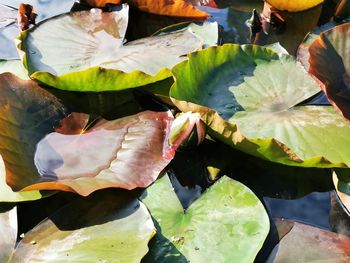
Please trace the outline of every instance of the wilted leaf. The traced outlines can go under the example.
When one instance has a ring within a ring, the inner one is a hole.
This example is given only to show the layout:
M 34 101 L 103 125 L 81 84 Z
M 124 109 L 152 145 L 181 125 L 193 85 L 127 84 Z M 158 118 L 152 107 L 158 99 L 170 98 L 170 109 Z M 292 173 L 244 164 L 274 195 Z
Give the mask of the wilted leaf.
M 324 2 L 322 1 L 324 0 L 265 0 L 275 8 L 279 10 L 292 12 L 296 12 L 306 10 L 316 6 Z
M 35 24 L 35 20 L 37 15 L 34 11 L 34 9 L 32 5 L 26 4 L 21 3 L 18 10 L 18 25 L 21 31 L 28 29 L 31 24 Z
M 350 43 L 349 39 L 350 35 L 350 23 L 345 23 L 345 24 L 337 26 L 320 34 L 320 36 L 310 45 L 309 50 L 310 55 L 309 62 L 310 65 L 309 72 L 314 75 L 325 84 L 324 86 L 324 90 L 329 100 L 347 120 L 350 120 L 350 109 L 349 105 L 350 101 L 350 68 L 349 51 Z
M 213 258 L 217 262 L 253 262 L 256 255 L 260 249 L 269 231 L 269 220 L 264 208 L 257 197 L 244 185 L 225 176 L 218 181 L 201 196 L 185 211 L 175 193 L 167 174 L 154 183 L 144 194 L 142 202 L 147 206 L 156 223 L 157 233 L 150 252 L 147 256 L 148 262 L 212 262 Z
M 225 45 L 221 47 L 212 47 L 189 55 L 189 60 L 181 63 L 174 68 L 173 72 L 176 80 L 170 92 L 175 104 L 183 111 L 200 112 L 202 120 L 210 127 L 208 132 L 213 136 L 247 153 L 269 160 L 290 165 L 309 167 L 313 166 L 322 167 L 350 167 L 350 140 L 350 127 L 347 122 L 337 115 L 334 108 L 327 106 L 299 106 L 300 103 L 312 97 L 320 91 L 319 85 L 292 56 L 275 54 L 272 50 L 256 46 Z
M 15 247 L 16 243 L 17 235 L 17 210 L 15 206 L 12 210 L 5 212 L 0 212 L 0 262 L 4 262 L 4 263 L 8 262 L 8 260 Z
M 195 8 L 192 4 L 193 4 L 193 0 L 174 0 L 170 1 L 166 0 L 160 0 L 156 1 L 150 0 L 126 0 L 131 6 L 139 9 L 139 10 L 155 14 L 162 15 L 170 16 L 183 17 L 194 18 L 205 19 L 208 15 L 208 14 Z M 200 5 L 205 1 L 195 1 L 194 5 L 195 4 Z
M 328 231 L 315 227 L 299 223 L 286 220 L 276 220 L 276 224 L 277 228 L 281 234 L 281 241 L 272 252 L 266 263 L 279 263 L 277 262 L 290 263 L 319 262 L 345 263 L 350 261 L 350 237 L 344 236 Z
M 122 193 L 110 190 L 95 193 L 87 198 L 79 199 L 69 204 L 42 222 L 33 229 L 27 233 L 18 245 L 14 254 L 10 262 L 80 262 L 139 262 L 148 250 L 147 244 L 154 234 L 154 226 L 151 218 L 145 206 L 138 201 L 128 198 L 125 193 Z
M 185 54 L 202 48 L 203 41 L 189 29 L 184 31 L 136 40 L 123 45 L 124 37 L 128 22 L 128 6 L 124 4 L 120 11 L 110 12 L 105 13 L 98 9 L 71 13 L 51 19 L 23 33 L 20 47 L 26 52 L 25 63 L 32 77 L 42 82 L 54 87 L 67 90 L 86 91 L 95 91 L 118 90 L 145 85 L 164 79 L 171 76 L 170 69 L 176 64 L 186 59 Z M 59 41 L 60 45 L 56 46 Z

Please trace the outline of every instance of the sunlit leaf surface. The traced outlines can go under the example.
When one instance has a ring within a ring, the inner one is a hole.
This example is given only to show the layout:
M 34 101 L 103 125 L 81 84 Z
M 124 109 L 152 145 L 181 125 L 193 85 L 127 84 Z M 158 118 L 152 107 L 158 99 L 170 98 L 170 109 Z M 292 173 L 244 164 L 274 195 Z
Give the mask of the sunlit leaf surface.
M 0 212 L 0 261 L 6 263 L 11 255 L 15 247 L 17 235 L 17 211 L 15 206 L 13 209 L 6 212 Z
M 174 103 L 183 111 L 200 112 L 203 121 L 210 127 L 209 132 L 215 137 L 243 151 L 265 159 L 290 165 L 328 167 L 348 167 L 350 163 L 349 137 L 350 133 L 350 127 L 347 122 L 337 115 L 334 108 L 327 106 L 299 106 L 298 104 L 317 94 L 320 90 L 320 86 L 303 68 L 293 57 L 285 55 L 278 55 L 271 50 L 256 46 L 225 45 L 221 47 L 212 47 L 205 50 L 191 54 L 188 60 L 176 66 L 173 71 L 176 81 L 171 90 L 170 94 L 174 99 Z
M 322 1 L 324 0 L 265 0 L 274 7 L 279 10 L 292 12 L 296 12 L 306 10 L 316 6 L 324 2 Z
M 128 198 L 125 193 L 122 193 L 110 190 L 95 193 L 87 198 L 77 200 L 66 206 L 42 222 L 33 229 L 27 233 L 18 245 L 14 254 L 10 262 L 63 262 L 139 262 L 148 250 L 147 244 L 154 234 L 154 226 L 150 215 L 144 205 L 138 201 Z
M 92 91 L 118 90 L 145 85 L 171 76 L 170 69 L 176 64 L 186 59 L 186 54 L 202 48 L 203 40 L 189 29 L 183 31 L 136 40 L 123 45 L 124 37 L 128 22 L 128 7 L 125 3 L 119 11 L 105 13 L 98 9 L 71 13 L 51 19 L 23 33 L 20 47 L 26 52 L 25 63 L 32 77 L 51 86 L 65 90 Z
M 146 205 L 155 221 L 157 233 L 148 258 L 149 262 L 212 262 L 213 258 L 217 262 L 252 262 L 263 243 L 269 230 L 269 220 L 264 208 L 257 197 L 244 185 L 227 177 L 223 177 L 218 181 L 185 210 L 183 208 L 177 196 L 167 175 L 165 175 L 154 183 L 144 194 L 142 202 Z
M 310 54 L 309 63 L 309 72 L 314 75 L 325 84 L 324 89 L 327 96 L 330 101 L 348 121 L 350 118 L 350 109 L 349 105 L 350 101 L 350 72 L 349 51 L 350 43 L 349 39 L 350 35 L 350 23 L 345 23 L 345 24 L 337 26 L 320 34 L 320 36 L 309 46 L 309 56 Z
M 299 223 L 286 220 L 277 220 L 276 225 L 280 235 L 281 240 L 272 252 L 267 262 L 268 263 L 276 262 L 291 263 L 318 262 L 323 262 L 342 263 L 349 262 L 350 258 L 349 252 L 350 250 L 350 238 L 346 236 L 341 235 L 315 227 Z
M 183 17 L 194 18 L 200 18 L 205 19 L 208 15 L 208 14 L 195 8 L 192 4 L 198 5 L 207 4 L 210 2 L 205 0 L 198 1 L 192 0 L 174 0 L 170 1 L 166 0 L 160 0 L 156 1 L 150 0 L 128 0 L 127 2 L 133 7 L 135 7 L 143 11 L 155 14 L 171 16 Z

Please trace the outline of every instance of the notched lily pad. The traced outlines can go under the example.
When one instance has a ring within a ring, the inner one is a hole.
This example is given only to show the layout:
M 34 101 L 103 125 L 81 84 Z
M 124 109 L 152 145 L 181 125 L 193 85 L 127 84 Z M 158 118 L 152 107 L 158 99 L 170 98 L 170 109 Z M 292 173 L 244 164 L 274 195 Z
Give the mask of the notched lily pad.
M 30 231 L 26 233 L 18 245 L 10 261 L 11 262 L 23 262 L 23 258 L 27 262 L 123 262 L 140 262 L 142 258 L 148 251 L 148 243 L 155 233 L 155 229 L 150 215 L 144 205 L 138 201 L 131 198 L 124 192 L 109 189 L 104 191 L 97 192 L 87 198 L 81 198 L 69 204 L 42 222 Z
M 80 91 L 95 91 L 118 90 L 141 86 L 171 77 L 170 69 L 176 64 L 186 59 L 185 54 L 201 49 L 204 41 L 190 29 L 172 33 L 135 40 L 124 45 L 124 38 L 128 22 L 128 5 L 122 4 L 121 10 L 113 12 L 103 12 L 99 9 L 69 13 L 46 21 L 33 28 L 22 33 L 19 48 L 25 52 L 24 62 L 32 78 L 46 84 L 60 89 Z M 56 46 L 59 41 L 60 45 Z
M 350 151 L 349 145 L 350 125 L 338 115 L 333 107 L 325 106 L 300 106 L 299 104 L 320 92 L 320 84 L 308 74 L 298 62 L 291 56 L 275 53 L 271 50 L 257 46 L 225 45 L 221 47 L 212 47 L 189 55 L 189 60 L 181 63 L 174 68 L 173 72 L 176 80 L 171 89 L 170 94 L 175 104 L 183 111 L 200 112 L 202 120 L 209 126 L 209 133 L 218 139 L 247 153 L 269 160 L 289 165 L 309 167 L 350 167 Z
M 183 208 L 173 188 L 168 176 L 165 175 L 146 190 L 141 201 L 146 205 L 155 221 L 157 233 L 145 261 L 154 262 L 212 262 L 213 258 L 217 262 L 253 262 L 269 231 L 269 219 L 263 206 L 255 195 L 244 185 L 225 176 L 220 179 L 185 210 Z

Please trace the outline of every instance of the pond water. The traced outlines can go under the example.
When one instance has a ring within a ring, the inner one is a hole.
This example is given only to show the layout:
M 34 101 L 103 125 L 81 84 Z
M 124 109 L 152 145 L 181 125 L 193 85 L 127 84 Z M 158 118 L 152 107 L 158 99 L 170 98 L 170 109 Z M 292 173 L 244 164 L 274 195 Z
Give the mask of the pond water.
M 303 222 L 333 231 L 348 233 L 343 220 L 349 221 L 347 217 L 339 212 L 339 206 L 332 182 L 330 170 L 322 169 L 311 169 L 288 167 L 263 161 L 237 152 L 224 145 L 208 141 L 198 149 L 182 151 L 178 153 L 175 159 L 168 168 L 173 184 L 184 207 L 188 207 L 211 183 L 206 167 L 212 162 L 222 166 L 221 175 L 225 174 L 245 184 L 254 191 L 263 202 L 272 218 L 284 218 Z M 222 43 L 237 43 L 241 44 L 252 43 L 263 45 L 279 42 L 285 47 L 290 54 L 295 54 L 298 46 L 308 32 L 329 19 L 329 12 L 334 6 L 331 1 L 327 2 L 327 8 L 318 7 L 298 14 L 285 14 L 286 26 L 283 30 L 270 27 L 267 31 L 252 35 L 245 22 L 250 18 L 253 7 L 261 12 L 263 5 L 261 0 L 235 0 L 223 1 L 217 0 L 218 9 L 204 7 L 200 8 L 212 14 L 210 20 L 218 22 L 221 27 L 221 37 Z M 166 26 L 184 20 L 176 18 L 167 18 L 131 11 L 132 20 L 127 35 L 127 39 L 131 40 L 149 35 Z M 76 95 L 55 91 L 51 91 L 65 99 L 68 107 L 81 107 L 83 100 L 88 100 L 90 109 L 94 108 L 94 113 L 109 112 L 118 98 L 114 93 Z M 42 20 L 70 10 L 74 2 L 73 0 L 56 1 L 52 0 L 19 1 L 11 0 L 0 0 L 0 4 L 16 7 L 21 2 L 28 3 L 34 5 L 38 14 L 38 19 Z M 12 59 L 18 57 L 15 46 L 12 40 L 19 32 L 15 24 L 0 30 L 0 59 Z M 22 222 L 20 231 L 24 232 L 31 228 L 39 219 L 44 217 L 50 212 L 43 212 L 44 201 L 35 201 L 30 207 L 42 211 L 30 222 Z M 138 98 L 139 104 L 134 108 L 152 109 L 156 106 L 141 101 L 148 95 L 138 94 L 129 95 L 131 99 Z M 264 262 L 269 251 L 274 245 L 266 242 L 266 251 L 261 252 L 256 262 Z M 28 210 L 30 204 L 20 204 L 19 209 L 19 214 L 24 217 Z M 53 202 L 57 202 L 57 206 L 63 205 L 66 199 L 61 196 L 72 196 L 69 194 L 60 194 L 61 201 L 57 201 L 57 197 L 51 197 Z M 114 111 L 113 117 L 120 117 Z M 94 106 L 94 101 L 98 101 L 98 106 Z M 323 99 L 323 103 L 329 103 Z

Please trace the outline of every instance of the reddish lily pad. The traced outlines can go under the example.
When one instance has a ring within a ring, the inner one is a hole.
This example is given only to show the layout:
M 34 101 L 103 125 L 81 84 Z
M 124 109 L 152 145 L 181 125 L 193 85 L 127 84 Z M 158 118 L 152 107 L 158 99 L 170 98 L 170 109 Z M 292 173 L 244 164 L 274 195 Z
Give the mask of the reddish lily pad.
M 280 262 L 287 263 L 322 262 L 342 263 L 349 262 L 350 258 L 350 238 L 346 236 L 341 235 L 315 227 L 299 223 L 286 220 L 276 220 L 275 222 L 281 239 L 280 243 L 275 247 L 266 263 L 276 263 Z
M 310 66 L 308 71 L 324 83 L 324 90 L 329 100 L 338 110 L 342 116 L 348 120 L 350 120 L 350 65 L 349 49 L 350 45 L 350 23 L 345 23 L 345 24 L 337 26 L 331 29 L 321 33 L 319 37 L 313 42 L 309 48 L 310 57 L 309 61 Z

